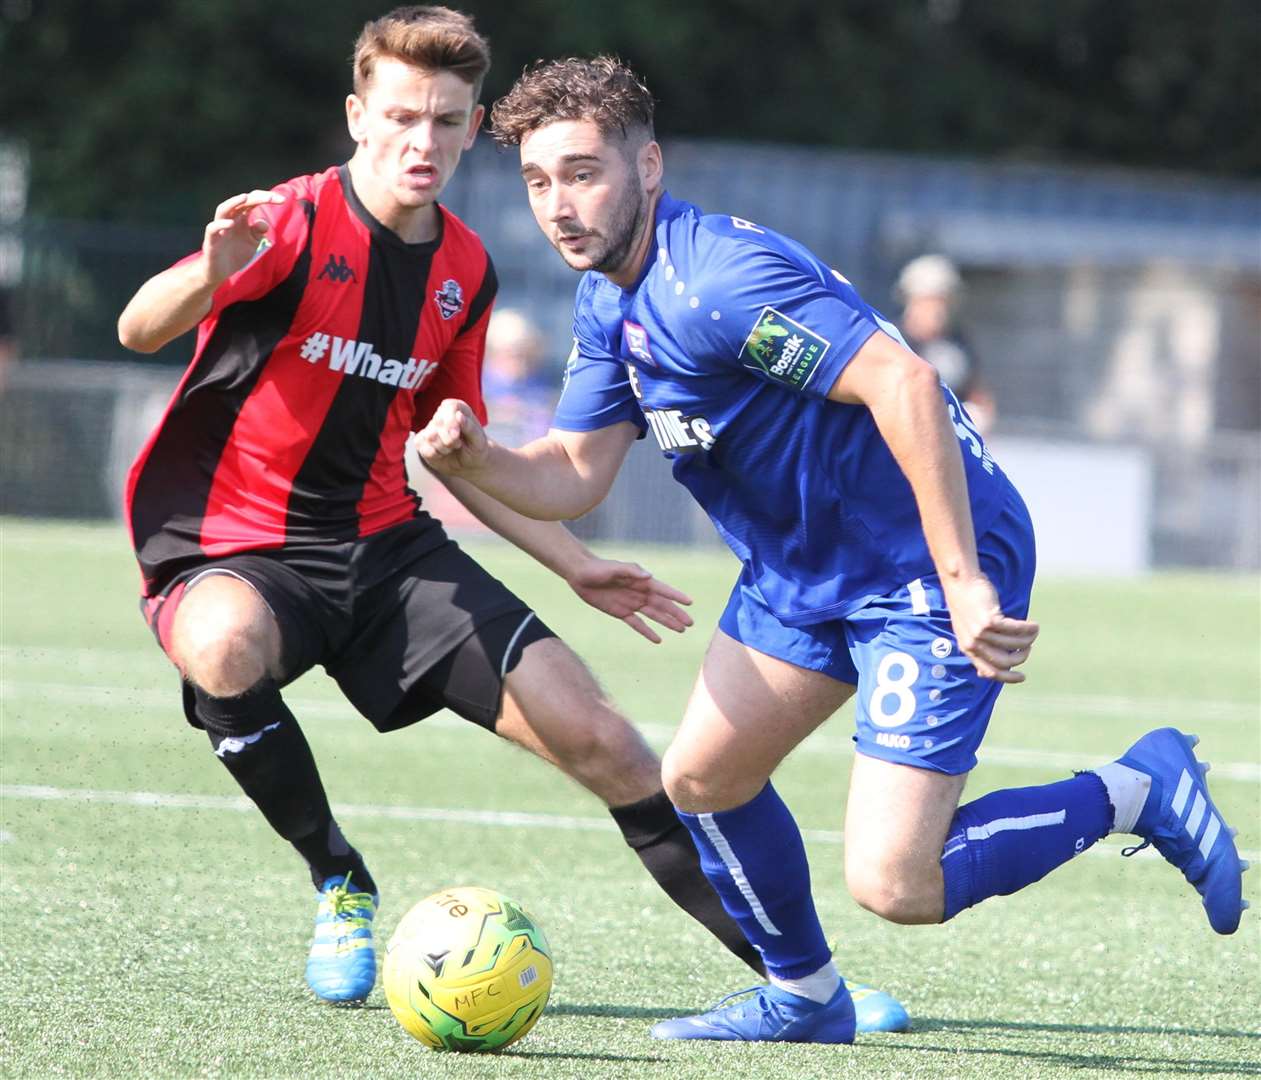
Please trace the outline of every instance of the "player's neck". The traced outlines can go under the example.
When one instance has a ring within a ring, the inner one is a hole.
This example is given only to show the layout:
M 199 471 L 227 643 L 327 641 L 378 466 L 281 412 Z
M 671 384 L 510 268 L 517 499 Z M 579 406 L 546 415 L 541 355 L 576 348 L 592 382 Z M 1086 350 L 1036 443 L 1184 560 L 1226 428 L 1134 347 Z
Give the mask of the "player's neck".
M 389 191 L 352 157 L 348 166 L 355 194 L 366 210 L 382 225 L 410 244 L 427 242 L 436 239 L 440 229 L 440 216 L 436 201 L 417 207 L 401 206 Z
M 659 188 L 649 196 L 643 220 L 628 257 L 618 269 L 604 274 L 614 284 L 624 290 L 632 289 L 638 280 L 651 250 L 656 224 L 656 212 L 663 190 Z

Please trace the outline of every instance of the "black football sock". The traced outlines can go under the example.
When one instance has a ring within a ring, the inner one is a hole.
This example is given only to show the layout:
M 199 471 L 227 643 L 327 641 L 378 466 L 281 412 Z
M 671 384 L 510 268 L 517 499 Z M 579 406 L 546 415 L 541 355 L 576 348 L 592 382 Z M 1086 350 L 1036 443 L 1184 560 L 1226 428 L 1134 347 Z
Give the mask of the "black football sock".
M 723 907 L 720 899 L 701 869 L 699 855 L 689 833 L 677 816 L 673 806 L 663 790 L 637 802 L 609 809 L 627 843 L 636 853 L 652 877 L 675 903 L 705 927 L 731 952 L 761 976 L 765 978 L 765 968 L 760 955 Z
M 292 844 L 307 863 L 316 889 L 329 877 L 351 874 L 353 890 L 374 893 L 378 890 L 359 853 L 346 841 L 332 814 L 311 750 L 297 722 L 283 702 L 274 683 L 268 682 L 241 696 L 228 699 L 212 697 L 196 690 L 196 712 L 206 727 L 213 749 L 248 797 L 257 805 L 273 829 Z M 253 727 L 251 734 L 229 735 L 224 731 L 245 731 Z

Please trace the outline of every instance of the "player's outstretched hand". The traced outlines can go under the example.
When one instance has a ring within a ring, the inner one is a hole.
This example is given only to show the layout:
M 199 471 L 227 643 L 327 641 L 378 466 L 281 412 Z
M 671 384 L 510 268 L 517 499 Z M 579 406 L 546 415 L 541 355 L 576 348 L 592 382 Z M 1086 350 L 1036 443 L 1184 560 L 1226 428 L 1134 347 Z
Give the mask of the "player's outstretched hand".
M 470 407 L 465 402 L 455 399 L 444 399 L 427 424 L 415 437 L 415 444 L 424 462 L 434 471 L 443 475 L 456 476 L 474 469 L 484 461 L 488 447 L 488 440 L 484 429 Z
M 673 631 L 681 633 L 694 622 L 684 607 L 693 603 L 690 597 L 656 578 L 647 570 L 636 564 L 591 557 L 569 579 L 569 584 L 586 603 L 622 621 L 653 644 L 660 644 L 661 638 L 643 618 L 649 619 Z
M 997 595 L 990 581 L 982 575 L 944 588 L 955 635 L 961 651 L 971 660 L 980 676 L 1006 683 L 1024 682 L 1025 674 L 1014 669 L 1027 660 L 1040 628 L 1035 622 L 1007 617 L 1001 611 Z
M 284 203 L 284 196 L 272 191 L 257 190 L 239 194 L 224 201 L 216 208 L 213 219 L 204 230 L 203 249 L 208 278 L 217 285 L 246 266 L 253 257 L 261 241 L 269 230 L 269 223 L 260 215 L 250 221 L 251 213 L 261 206 Z

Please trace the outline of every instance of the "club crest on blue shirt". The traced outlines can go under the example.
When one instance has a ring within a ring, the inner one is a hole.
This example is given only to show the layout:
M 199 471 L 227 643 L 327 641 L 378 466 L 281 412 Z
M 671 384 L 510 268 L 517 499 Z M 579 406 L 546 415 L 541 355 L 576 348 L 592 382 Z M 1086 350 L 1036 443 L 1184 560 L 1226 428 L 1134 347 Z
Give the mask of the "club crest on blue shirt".
M 464 304 L 463 292 L 458 282 L 453 279 L 446 279 L 439 290 L 435 291 L 434 298 L 443 319 L 449 320 L 463 310 Z
M 623 322 L 623 334 L 627 349 L 631 356 L 646 363 L 651 364 L 655 363 L 650 350 L 648 335 L 643 326 L 627 320 Z
M 744 367 L 760 372 L 772 379 L 799 391 L 807 386 L 830 346 L 830 342 L 772 307 L 768 306 L 763 308 L 755 324 L 742 346 L 739 358 Z

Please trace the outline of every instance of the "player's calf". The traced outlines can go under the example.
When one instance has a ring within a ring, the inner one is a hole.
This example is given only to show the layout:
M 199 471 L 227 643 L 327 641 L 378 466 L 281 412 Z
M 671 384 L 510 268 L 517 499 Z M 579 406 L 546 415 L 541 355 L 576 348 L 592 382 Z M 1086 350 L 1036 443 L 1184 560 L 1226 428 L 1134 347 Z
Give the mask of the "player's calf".
M 887 859 L 873 864 L 847 854 L 845 868 L 847 886 L 851 895 L 860 906 L 886 920 L 901 925 L 933 924 L 941 921 L 944 903 L 944 883 L 939 859 L 917 864 L 908 860 Z
M 660 762 L 639 733 L 609 702 L 596 681 L 577 656 L 554 636 L 531 644 L 505 678 L 501 713 L 495 725 L 496 733 L 553 763 L 610 806 L 623 806 L 647 797 L 660 790 Z
M 854 759 L 845 826 L 845 875 L 849 892 L 861 906 L 896 924 L 920 924 L 940 921 L 945 906 L 941 854 L 966 778 L 964 774 L 950 774 L 886 760 L 860 752 Z
M 640 734 L 626 719 L 606 705 L 594 705 L 583 717 L 581 724 L 562 741 L 558 764 L 572 777 L 610 806 L 622 805 L 661 791 L 660 761 L 646 744 Z
M 357 884 L 371 891 L 376 890 L 358 852 L 347 842 L 334 819 L 309 744 L 273 682 L 266 680 L 248 693 L 234 698 L 214 698 L 198 688 L 194 688 L 194 715 L 207 732 L 215 754 L 279 836 L 289 842 L 309 866 L 313 883 L 320 888 L 325 880 L 354 873 Z
M 1033 883 L 1105 835 L 1112 816 L 1103 782 L 1091 773 L 1053 784 L 996 791 L 958 806 L 965 776 L 879 759 L 860 752 L 854 760 L 846 822 L 846 867 L 848 884 L 860 903 L 894 922 L 943 921 L 992 896 L 1011 894 Z

